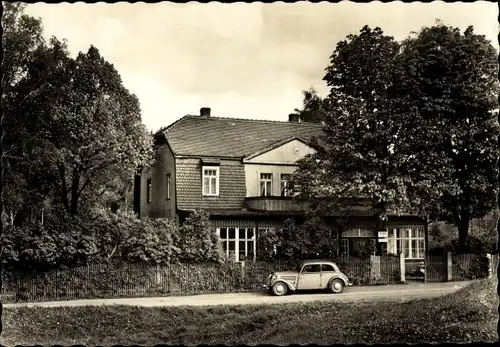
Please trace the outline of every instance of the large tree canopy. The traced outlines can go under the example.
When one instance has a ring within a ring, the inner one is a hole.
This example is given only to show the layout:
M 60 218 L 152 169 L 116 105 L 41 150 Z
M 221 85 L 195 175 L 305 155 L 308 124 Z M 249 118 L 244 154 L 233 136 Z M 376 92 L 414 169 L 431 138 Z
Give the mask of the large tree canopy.
M 299 197 L 324 201 L 328 198 L 369 198 L 383 219 L 389 207 L 408 209 L 432 218 L 454 223 L 460 230 L 461 241 L 465 240 L 470 219 L 483 216 L 494 206 L 496 142 L 497 129 L 493 112 L 497 107 L 497 54 L 489 42 L 469 28 L 462 34 L 460 30 L 439 24 L 422 30 L 401 43 L 384 34 L 380 28 L 372 29 L 366 26 L 356 35 L 351 35 L 336 45 L 324 78 L 331 91 L 321 103 L 324 124 L 323 135 L 319 140 L 320 148 L 317 153 L 302 160 L 293 178 L 300 188 Z M 332 205 L 322 204 L 323 208 L 331 209 Z
M 443 194 L 432 206 L 430 213 L 437 219 L 451 223 L 458 227 L 460 243 L 464 244 L 468 234 L 468 230 L 471 219 L 483 217 L 494 208 L 497 185 L 496 180 L 497 138 L 498 129 L 495 115 L 498 109 L 498 53 L 484 36 L 475 34 L 472 27 L 467 28 L 462 34 L 459 29 L 441 25 L 424 28 L 416 35 L 404 41 L 401 57 L 403 67 L 401 85 L 406 105 L 412 107 L 417 116 L 415 127 L 424 138 L 417 143 L 416 152 L 420 149 L 428 155 L 447 157 L 445 171 L 448 175 L 433 183 L 440 186 Z M 428 163 L 419 169 L 425 171 Z
M 321 148 L 317 153 L 301 162 L 295 176 L 295 180 L 302 188 L 302 197 L 310 198 L 369 198 L 380 211 L 380 216 L 384 217 L 386 209 L 391 202 L 400 207 L 409 207 L 409 201 L 405 187 L 411 182 L 405 173 L 405 165 L 408 160 L 408 153 L 402 149 L 404 125 L 400 116 L 390 112 L 393 103 L 394 75 L 398 67 L 399 44 L 391 37 L 384 35 L 380 28 L 371 29 L 365 26 L 358 35 L 349 35 L 346 40 L 339 42 L 331 57 L 330 65 L 326 70 L 325 80 L 331 89 L 323 105 L 326 109 L 324 123 L 324 134 L 319 140 Z
M 152 141 L 141 121 L 138 99 L 123 86 L 120 76 L 114 67 L 101 56 L 96 48 L 91 46 L 87 53 L 80 53 L 73 59 L 68 52 L 65 43 L 53 38 L 48 43 L 40 42 L 20 65 L 23 71 L 16 74 L 15 88 L 4 99 L 8 114 L 6 121 L 17 138 L 11 138 L 8 144 L 17 155 L 18 161 L 30 167 L 24 170 L 23 179 L 33 181 L 36 177 L 40 187 L 51 193 L 54 200 L 62 205 L 70 214 L 79 214 L 81 202 L 90 202 L 105 182 L 113 180 L 116 175 L 132 178 L 136 168 L 148 162 L 152 156 Z M 17 35 L 19 23 L 40 23 L 28 20 L 18 8 L 12 8 L 18 19 L 9 21 L 15 24 L 9 30 Z M 19 138 L 25 139 L 21 145 L 16 142 Z

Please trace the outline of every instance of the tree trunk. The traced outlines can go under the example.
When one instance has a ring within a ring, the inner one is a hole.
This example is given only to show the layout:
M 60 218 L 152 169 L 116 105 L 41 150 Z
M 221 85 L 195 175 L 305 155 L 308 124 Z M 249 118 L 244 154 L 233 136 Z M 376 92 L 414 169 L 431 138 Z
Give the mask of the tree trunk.
M 469 228 L 470 218 L 469 213 L 465 212 L 461 214 L 461 218 L 458 227 L 459 249 L 460 253 L 465 252 L 466 240 L 467 242 Z
M 58 165 L 61 183 L 61 196 L 62 200 L 67 212 L 70 212 L 70 207 L 68 199 L 68 194 L 66 182 L 66 174 L 64 165 Z
M 73 215 L 77 215 L 78 211 L 79 190 L 80 177 L 79 173 L 74 170 L 73 175 L 71 190 L 71 200 L 70 213 Z

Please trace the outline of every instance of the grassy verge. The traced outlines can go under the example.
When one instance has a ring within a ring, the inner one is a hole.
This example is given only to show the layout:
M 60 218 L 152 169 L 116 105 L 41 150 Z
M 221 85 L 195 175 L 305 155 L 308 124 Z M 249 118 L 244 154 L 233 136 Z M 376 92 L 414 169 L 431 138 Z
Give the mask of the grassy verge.
M 130 344 L 149 345 L 162 343 L 191 345 L 206 344 L 303 344 L 310 343 L 325 344 L 376 343 L 461 342 L 484 341 L 492 342 L 498 339 L 497 331 L 498 313 L 497 281 L 481 280 L 453 294 L 438 298 L 417 300 L 406 302 L 370 302 L 350 303 L 340 302 L 292 303 L 280 305 L 197 307 L 142 308 L 123 306 L 3 309 L 3 331 L 0 343 L 6 345 L 39 345 L 70 344 L 99 345 Z

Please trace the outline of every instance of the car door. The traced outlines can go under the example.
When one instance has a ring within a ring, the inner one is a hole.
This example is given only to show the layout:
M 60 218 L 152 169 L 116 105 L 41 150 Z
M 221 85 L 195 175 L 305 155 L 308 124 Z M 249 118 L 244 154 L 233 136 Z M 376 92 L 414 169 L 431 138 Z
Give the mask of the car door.
M 330 280 L 333 277 L 337 274 L 337 272 L 334 267 L 330 264 L 321 264 L 321 287 L 323 288 L 327 288 Z
M 321 268 L 319 264 L 308 264 L 304 265 L 299 275 L 298 283 L 297 288 L 299 290 L 304 290 L 319 289 L 321 286 Z

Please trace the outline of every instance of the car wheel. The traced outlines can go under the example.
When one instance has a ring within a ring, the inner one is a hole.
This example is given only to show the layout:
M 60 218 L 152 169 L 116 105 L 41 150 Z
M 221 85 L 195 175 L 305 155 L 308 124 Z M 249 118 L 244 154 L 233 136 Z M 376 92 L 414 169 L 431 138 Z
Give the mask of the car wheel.
M 333 293 L 337 294 L 342 292 L 344 287 L 344 282 L 340 279 L 335 279 L 330 282 L 330 291 Z
M 282 282 L 276 282 L 272 287 L 272 293 L 277 296 L 282 296 L 286 294 L 288 290 L 288 288 L 286 284 Z

